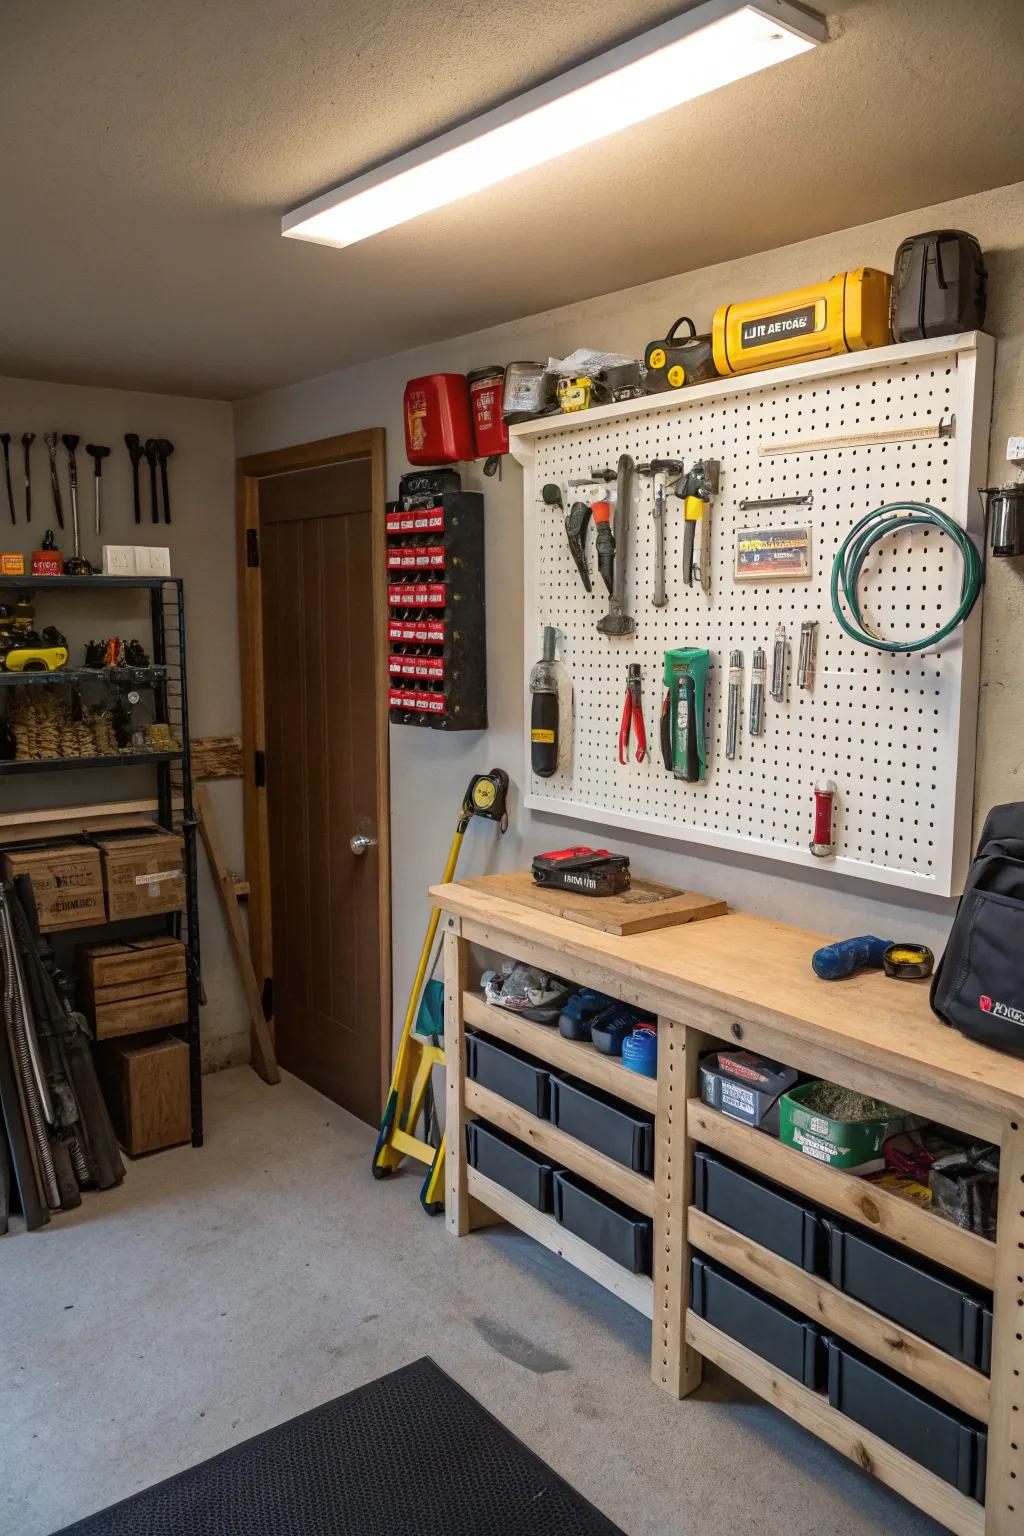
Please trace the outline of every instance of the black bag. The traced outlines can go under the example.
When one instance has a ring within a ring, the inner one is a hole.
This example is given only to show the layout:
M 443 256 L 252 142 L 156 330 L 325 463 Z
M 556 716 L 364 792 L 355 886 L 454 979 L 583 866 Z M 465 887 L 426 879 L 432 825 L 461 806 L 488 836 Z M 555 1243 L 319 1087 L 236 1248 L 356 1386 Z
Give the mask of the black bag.
M 1024 1055 L 1024 802 L 995 806 L 986 819 L 944 954 L 934 973 L 930 997 L 933 1011 L 945 1022 L 972 1039 L 1010 1053 Z
M 896 250 L 890 305 L 890 327 L 896 343 L 981 329 L 986 318 L 987 274 L 980 245 L 974 237 L 959 230 L 941 230 L 908 237 Z

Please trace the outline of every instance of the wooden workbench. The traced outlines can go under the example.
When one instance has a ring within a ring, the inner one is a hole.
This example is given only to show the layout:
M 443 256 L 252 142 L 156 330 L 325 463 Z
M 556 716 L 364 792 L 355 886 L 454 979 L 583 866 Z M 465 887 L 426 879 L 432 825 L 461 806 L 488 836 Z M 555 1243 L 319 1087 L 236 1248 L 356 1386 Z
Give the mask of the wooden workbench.
M 702 1358 L 710 1359 L 961 1536 L 1022 1536 L 1024 1515 L 1024 1063 L 973 1043 L 939 1023 L 928 1006 L 927 983 L 898 983 L 872 971 L 832 984 L 814 978 L 809 957 L 831 938 L 740 913 L 621 938 L 525 907 L 496 893 L 486 879 L 433 887 L 430 895 L 443 912 L 446 1007 L 446 1222 L 460 1236 L 497 1217 L 515 1224 L 652 1318 L 652 1376 L 664 1390 L 683 1398 L 700 1384 Z M 807 1073 L 822 1076 L 1001 1146 L 998 1242 L 988 1241 L 869 1183 L 826 1166 L 702 1104 L 698 1090 L 698 1059 L 704 1050 L 737 1042 Z M 714 1148 L 826 1208 L 847 1217 L 993 1291 L 995 1297 L 991 1379 L 703 1214 L 691 1202 L 694 1148 Z M 987 1500 L 983 1507 L 829 1406 L 826 1400 L 688 1311 L 690 1256 L 694 1248 L 744 1276 L 988 1427 Z M 465 1077 L 464 1032 L 467 1024 L 656 1114 L 654 1178 L 630 1171 Z M 633 1275 L 467 1165 L 464 1126 L 478 1115 L 530 1144 L 655 1221 L 653 1277 Z M 637 1076 L 593 1048 L 482 1002 L 470 946 L 529 963 L 658 1014 L 658 1081 Z

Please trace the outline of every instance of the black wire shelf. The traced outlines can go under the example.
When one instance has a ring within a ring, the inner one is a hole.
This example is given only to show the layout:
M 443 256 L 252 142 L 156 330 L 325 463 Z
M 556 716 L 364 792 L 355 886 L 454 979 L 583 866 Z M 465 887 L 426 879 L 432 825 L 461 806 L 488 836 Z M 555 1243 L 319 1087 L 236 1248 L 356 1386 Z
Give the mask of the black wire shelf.
M 131 666 L 99 668 L 60 668 L 53 670 L 12 671 L 0 670 L 0 687 L 33 686 L 60 684 L 79 686 L 94 684 L 117 687 L 153 687 L 167 680 L 167 668 L 163 666 L 132 667 Z
M 167 764 L 182 760 L 183 754 L 180 749 L 172 751 L 148 751 L 97 755 L 88 757 L 70 757 L 0 761 L 0 776 L 21 775 L 35 772 L 66 771 L 94 768 Z

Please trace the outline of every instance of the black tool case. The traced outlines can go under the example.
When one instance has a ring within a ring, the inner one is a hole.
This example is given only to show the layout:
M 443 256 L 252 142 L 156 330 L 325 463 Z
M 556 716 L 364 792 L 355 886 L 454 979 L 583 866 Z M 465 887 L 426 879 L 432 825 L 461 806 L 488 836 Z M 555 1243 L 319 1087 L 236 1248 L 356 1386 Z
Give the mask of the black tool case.
M 700 1256 L 694 1256 L 691 1263 L 691 1309 L 710 1324 L 811 1389 L 819 1390 L 824 1383 L 820 1330 L 795 1310 Z
M 549 1119 L 549 1073 L 533 1057 L 515 1047 L 493 1041 L 475 1033 L 466 1032 L 466 1075 L 471 1080 L 542 1119 Z
M 811 1273 L 824 1274 L 825 1243 L 822 1221 L 813 1207 L 795 1197 L 778 1185 L 762 1179 L 720 1155 L 699 1148 L 695 1155 L 693 1200 L 698 1209 L 793 1264 Z
M 618 1201 L 600 1191 L 574 1174 L 559 1169 L 554 1176 L 554 1215 L 560 1224 L 631 1272 L 650 1275 L 652 1266 L 652 1222 Z
M 927 1393 L 831 1337 L 824 1338 L 828 1362 L 828 1394 L 830 1405 L 967 1495 L 984 1503 L 987 1436 L 983 1426 L 960 1414 L 939 1399 Z
M 539 1211 L 550 1213 L 552 1208 L 552 1182 L 555 1165 L 542 1154 L 482 1121 L 471 1121 L 466 1125 L 467 1153 L 469 1165 Z
M 987 293 L 987 273 L 978 240 L 961 230 L 939 230 L 908 237 L 896 251 L 890 302 L 890 325 L 894 341 L 903 342 L 981 329 L 985 321 Z
M 648 1175 L 653 1172 L 654 1150 L 654 1117 L 628 1104 L 571 1077 L 554 1074 L 550 1076 L 551 1093 L 550 1118 L 556 1126 L 597 1151 L 633 1170 Z
M 991 1367 L 992 1298 L 971 1288 L 959 1277 L 880 1238 L 864 1235 L 831 1217 L 821 1219 L 827 1236 L 828 1278 L 833 1286 L 967 1364 L 988 1374 Z

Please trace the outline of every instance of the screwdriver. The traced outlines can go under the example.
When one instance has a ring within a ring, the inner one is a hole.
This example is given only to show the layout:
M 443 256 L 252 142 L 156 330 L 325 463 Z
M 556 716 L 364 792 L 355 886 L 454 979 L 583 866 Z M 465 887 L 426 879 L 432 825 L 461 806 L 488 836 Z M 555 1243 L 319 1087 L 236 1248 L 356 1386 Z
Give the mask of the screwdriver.
M 733 650 L 730 654 L 730 665 L 728 687 L 727 718 L 727 734 L 726 757 L 730 760 L 735 759 L 737 754 L 738 729 L 743 673 L 743 650 Z
M 766 655 L 763 648 L 757 647 L 753 656 L 749 730 L 752 737 L 761 734 L 763 730 L 764 702 L 766 671 Z

